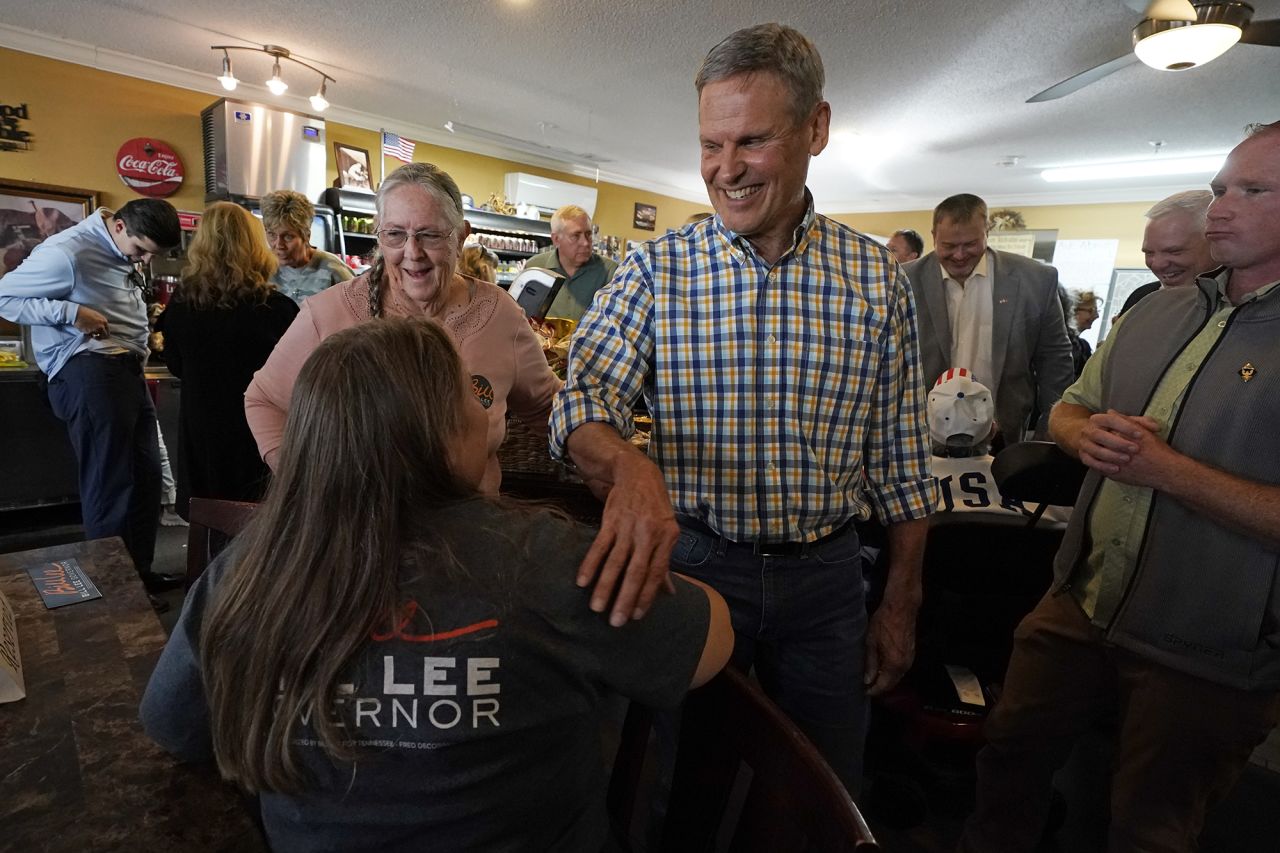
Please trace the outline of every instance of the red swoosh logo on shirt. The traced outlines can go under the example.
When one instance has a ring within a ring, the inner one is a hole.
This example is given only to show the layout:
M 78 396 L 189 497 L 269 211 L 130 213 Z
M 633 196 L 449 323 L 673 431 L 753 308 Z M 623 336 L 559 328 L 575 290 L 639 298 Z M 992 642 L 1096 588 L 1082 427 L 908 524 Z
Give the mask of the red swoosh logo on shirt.
M 426 634 L 407 633 L 405 629 L 410 626 L 414 616 L 419 612 L 418 602 L 410 600 L 401 610 L 398 616 L 397 623 L 391 631 L 384 632 L 372 631 L 369 637 L 376 642 L 383 642 L 394 639 L 417 643 L 426 643 L 446 640 L 498 627 L 499 623 L 498 619 L 489 619 L 454 629 Z

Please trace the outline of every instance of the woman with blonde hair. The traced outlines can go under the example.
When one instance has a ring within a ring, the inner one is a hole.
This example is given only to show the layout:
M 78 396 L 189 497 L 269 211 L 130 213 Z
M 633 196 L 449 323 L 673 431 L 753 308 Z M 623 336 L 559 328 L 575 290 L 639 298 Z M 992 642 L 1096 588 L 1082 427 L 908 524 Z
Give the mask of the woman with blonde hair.
M 272 280 L 283 293 L 298 302 L 333 285 L 352 278 L 353 274 L 344 262 L 335 255 L 315 248 L 310 244 L 311 230 L 315 214 L 314 206 L 303 194 L 290 190 L 279 190 L 266 194 L 261 201 L 261 210 L 268 243 L 279 264 Z
M 238 500 L 258 500 L 269 473 L 258 454 L 244 414 L 243 395 L 255 371 L 260 368 L 299 310 L 269 282 L 277 266 L 257 220 L 246 209 L 228 202 L 218 202 L 206 209 L 188 252 L 182 280 L 156 325 L 164 340 L 164 357 L 170 372 L 183 380 L 180 399 L 177 510 L 185 519 L 190 496 Z
M 498 286 L 459 274 L 457 264 L 470 229 L 463 216 L 461 194 L 453 178 L 432 164 L 418 162 L 400 167 L 385 178 L 375 196 L 378 249 L 369 272 L 306 299 L 299 317 L 254 378 L 245 395 L 246 414 L 264 460 L 275 467 L 293 385 L 306 358 L 329 335 L 361 323 L 391 317 L 424 318 L 443 326 L 455 343 L 488 416 L 487 441 L 490 457 L 481 491 L 497 494 L 501 476 L 496 453 L 505 436 L 508 409 L 539 434 L 545 433 L 553 397 L 562 385 L 548 366 L 540 344 L 514 300 Z M 399 377 L 387 376 L 386 383 L 399 382 Z
M 465 276 L 496 284 L 498 259 L 496 255 L 486 247 L 478 245 L 472 245 L 464 248 L 460 257 L 458 268 L 458 272 Z
M 148 735 L 183 760 L 215 759 L 223 777 L 260 796 L 263 823 L 273 850 L 409 851 L 601 850 L 607 837 L 599 707 L 606 690 L 666 708 L 725 665 L 733 643 L 726 603 L 710 588 L 680 578 L 643 619 L 616 629 L 589 607 L 590 592 L 573 581 L 594 532 L 550 511 L 518 507 L 478 495 L 488 462 L 484 410 L 445 330 L 429 321 L 391 318 L 337 332 L 318 345 L 297 376 L 275 476 L 253 522 L 196 583 L 147 688 L 140 713 Z

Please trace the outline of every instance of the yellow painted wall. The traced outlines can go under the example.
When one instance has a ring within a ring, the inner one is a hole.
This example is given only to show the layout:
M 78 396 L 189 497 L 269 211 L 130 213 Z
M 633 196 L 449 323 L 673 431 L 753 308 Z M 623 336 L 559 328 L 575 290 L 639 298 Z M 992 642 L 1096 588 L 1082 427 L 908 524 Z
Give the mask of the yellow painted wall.
M 22 124 L 32 135 L 30 151 L 0 151 L 0 177 L 96 191 L 100 204 L 114 209 L 139 196 L 123 185 L 116 171 L 115 154 L 122 143 L 134 137 L 151 137 L 168 143 L 182 160 L 185 176 L 181 189 L 168 199 L 180 210 L 200 211 L 204 208 L 203 161 L 199 112 L 213 100 L 209 95 L 167 86 L 11 50 L 0 48 L 0 102 L 12 105 L 27 103 L 31 118 Z
M 121 183 L 115 169 L 115 152 L 126 139 L 147 135 L 167 142 L 180 155 L 187 173 L 182 189 L 169 199 L 182 211 L 203 209 L 202 146 L 198 113 L 213 100 L 212 96 L 7 49 L 0 48 L 0 104 L 28 104 L 31 117 L 23 126 L 33 134 L 31 151 L 0 151 L 0 177 L 93 190 L 99 194 L 99 203 L 114 208 L 136 196 Z M 595 185 L 599 192 L 596 216 L 602 234 L 619 236 L 625 240 L 644 240 L 681 226 L 690 214 L 711 209 L 707 202 L 695 203 L 511 161 L 419 143 L 414 159 L 436 163 L 454 177 L 463 191 L 483 204 L 491 193 L 502 193 L 504 174 L 515 170 L 585 185 Z M 1119 239 L 1117 267 L 1143 267 L 1140 245 L 1147 203 L 1020 207 L 1029 228 L 1058 228 L 1060 239 Z M 861 230 L 884 235 L 904 227 L 917 229 L 929 244 L 931 210 L 835 215 L 836 219 Z M 328 121 L 329 151 L 328 183 L 337 176 L 331 145 L 336 141 L 368 150 L 376 162 L 381 150 L 379 132 Z M 657 206 L 656 231 L 646 232 L 631 227 L 636 202 Z M 384 158 L 382 175 L 399 165 L 399 160 Z
M 679 228 L 692 213 L 710 210 L 709 203 L 697 204 L 667 196 L 605 182 L 596 182 L 590 179 L 526 164 L 418 142 L 414 152 L 415 161 L 434 163 L 452 176 L 464 193 L 471 195 L 478 205 L 486 203 L 492 193 L 503 194 L 505 173 L 520 172 L 596 188 L 598 192 L 596 211 L 593 221 L 598 224 L 602 235 L 615 235 L 624 240 L 646 240 L 664 234 L 668 228 Z M 658 208 L 655 231 L 642 231 L 633 227 L 634 207 L 636 203 L 650 204 Z M 386 156 L 383 163 L 384 175 L 402 164 L 398 160 Z M 373 131 L 370 151 L 381 150 Z
M 1146 221 L 1144 214 L 1151 207 L 1151 202 L 1077 205 L 1024 206 L 1013 208 L 1022 213 L 1028 229 L 1058 229 L 1058 239 L 1067 240 L 1096 239 L 1115 239 L 1119 241 L 1115 267 L 1145 267 L 1141 246 Z M 866 213 L 834 214 L 833 218 L 859 230 L 886 236 L 905 228 L 915 229 L 924 238 L 927 252 L 933 248 L 930 234 L 932 222 L 932 209 L 883 213 Z
M 31 117 L 22 127 L 33 134 L 30 151 L 0 151 L 0 177 L 91 190 L 98 193 L 99 204 L 115 209 L 137 195 L 122 184 L 115 170 L 115 152 L 125 140 L 143 135 L 165 141 L 178 153 L 186 172 L 181 190 L 168 199 L 180 210 L 200 211 L 204 208 L 203 157 L 199 112 L 215 100 L 213 95 L 181 89 L 0 47 L 0 104 L 27 104 Z M 707 206 L 514 162 L 420 143 L 414 159 L 436 163 L 455 178 L 462 190 L 483 204 L 493 192 L 502 193 L 505 173 L 519 171 L 595 187 L 599 190 L 596 218 L 602 233 L 640 241 L 680 226 L 690 214 Z M 328 185 L 337 177 L 331 143 L 339 142 L 367 150 L 376 163 L 381 151 L 379 132 L 328 121 Z M 630 227 L 636 202 L 657 206 L 657 231 L 647 233 Z M 401 165 L 395 158 L 384 158 L 382 175 Z

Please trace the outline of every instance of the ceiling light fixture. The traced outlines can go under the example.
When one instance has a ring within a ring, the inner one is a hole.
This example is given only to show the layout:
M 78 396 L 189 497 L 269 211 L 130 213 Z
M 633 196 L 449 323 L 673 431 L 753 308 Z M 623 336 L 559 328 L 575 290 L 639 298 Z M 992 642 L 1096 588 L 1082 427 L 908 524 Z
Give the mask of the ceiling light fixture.
M 325 97 L 326 91 L 327 81 L 322 78 L 319 90 L 309 98 L 312 108 L 321 113 L 331 105 Z
M 1151 159 L 1114 163 L 1047 169 L 1041 172 L 1041 178 L 1050 183 L 1104 180 L 1119 180 L 1136 178 L 1194 174 L 1213 174 L 1221 168 L 1226 158 L 1225 153 L 1196 157 Z
M 224 56 L 222 60 L 222 73 L 217 79 L 226 91 L 234 91 L 238 84 L 238 80 L 234 75 L 232 69 L 231 61 L 228 53 L 224 49 Z
M 318 90 L 310 99 L 311 107 L 321 113 L 331 105 L 326 97 L 327 82 L 336 82 L 336 79 L 307 63 L 292 56 L 288 49 L 275 45 L 252 46 L 232 45 L 217 45 L 210 48 L 223 51 L 222 73 L 217 79 L 226 91 L 233 91 L 239 82 L 232 72 L 229 50 L 242 50 L 263 53 L 273 57 L 272 76 L 264 83 L 274 95 L 281 96 L 288 90 L 288 85 L 281 76 L 281 59 L 288 60 L 320 75 L 320 82 Z
M 1177 71 L 1190 69 L 1206 63 L 1222 55 L 1240 40 L 1244 27 L 1248 24 L 1252 8 L 1237 2 L 1196 5 L 1196 20 L 1143 20 L 1132 32 L 1134 52 L 1143 63 L 1158 70 Z
M 288 88 L 288 84 L 280 77 L 280 63 L 278 57 L 273 66 L 272 73 L 272 77 L 266 81 L 266 86 L 273 94 L 278 96 L 283 95 Z

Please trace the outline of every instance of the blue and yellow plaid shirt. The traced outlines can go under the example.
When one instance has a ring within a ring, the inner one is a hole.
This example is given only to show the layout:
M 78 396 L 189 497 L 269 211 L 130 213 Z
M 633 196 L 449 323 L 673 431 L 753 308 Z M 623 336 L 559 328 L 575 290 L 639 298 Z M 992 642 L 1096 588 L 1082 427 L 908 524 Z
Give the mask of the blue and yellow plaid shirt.
M 564 459 L 567 435 L 588 422 L 605 422 L 629 438 L 634 432 L 632 406 L 642 392 L 654 421 L 649 454 L 663 472 L 675 512 L 696 517 L 733 541 L 813 541 L 857 516 L 889 523 L 927 516 L 936 504 L 936 485 L 930 473 L 924 389 L 919 373 L 915 311 L 909 283 L 883 247 L 814 212 L 811 203 L 791 249 L 771 267 L 715 216 L 648 243 L 632 253 L 581 320 L 570 349 L 568 382 L 554 404 L 549 438 L 553 455 Z

